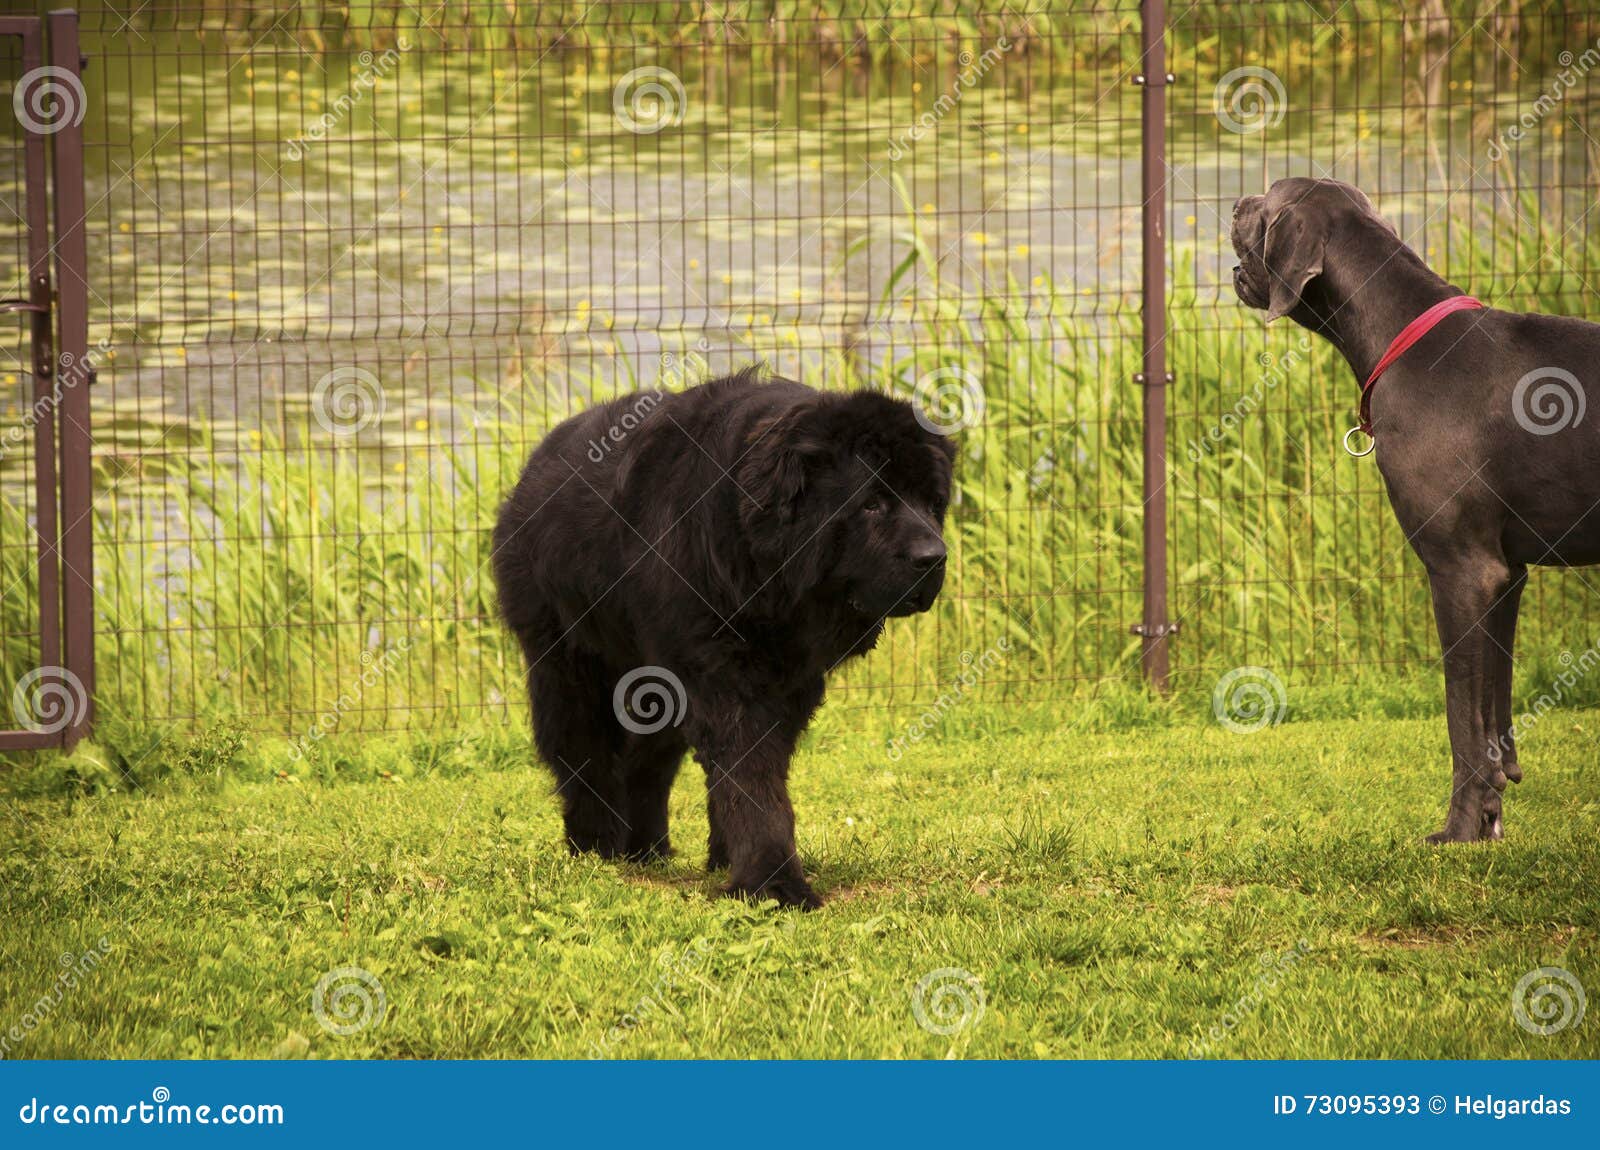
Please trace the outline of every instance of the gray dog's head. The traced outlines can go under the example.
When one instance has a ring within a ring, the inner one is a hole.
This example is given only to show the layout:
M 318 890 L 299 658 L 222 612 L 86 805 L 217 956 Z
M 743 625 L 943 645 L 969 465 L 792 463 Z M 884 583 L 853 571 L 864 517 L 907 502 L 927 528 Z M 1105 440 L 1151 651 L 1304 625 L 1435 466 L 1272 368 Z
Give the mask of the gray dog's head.
M 1292 312 L 1300 303 L 1308 285 L 1324 272 L 1324 250 L 1330 243 L 1372 248 L 1374 238 L 1391 247 L 1399 241 L 1394 229 L 1378 215 L 1366 195 L 1356 187 L 1338 180 L 1295 177 L 1276 181 L 1265 195 L 1245 196 L 1235 203 L 1231 239 L 1240 263 L 1234 269 L 1234 287 L 1241 301 L 1249 307 L 1267 310 L 1268 323 Z

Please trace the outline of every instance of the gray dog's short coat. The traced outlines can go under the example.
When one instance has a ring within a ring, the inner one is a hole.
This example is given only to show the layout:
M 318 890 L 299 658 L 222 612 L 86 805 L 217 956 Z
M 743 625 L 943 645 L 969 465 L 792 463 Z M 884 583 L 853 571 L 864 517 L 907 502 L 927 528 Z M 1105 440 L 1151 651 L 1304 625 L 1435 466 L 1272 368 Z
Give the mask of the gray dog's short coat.
M 1600 415 L 1586 418 L 1587 393 L 1600 377 L 1600 327 L 1585 321 L 1488 309 L 1451 313 L 1388 369 L 1374 389 L 1371 408 L 1378 466 L 1400 525 L 1428 571 L 1446 675 L 1448 727 L 1454 763 L 1448 819 L 1433 841 L 1467 841 L 1502 837 L 1502 790 L 1521 777 L 1512 731 L 1512 654 L 1519 602 L 1529 565 L 1579 566 L 1600 562 Z M 1265 195 L 1243 197 L 1235 206 L 1231 240 L 1241 262 L 1233 274 L 1243 303 L 1292 320 L 1328 339 L 1347 359 L 1360 385 L 1397 335 L 1426 308 L 1462 292 L 1433 273 L 1355 187 L 1338 181 L 1294 178 L 1277 181 Z

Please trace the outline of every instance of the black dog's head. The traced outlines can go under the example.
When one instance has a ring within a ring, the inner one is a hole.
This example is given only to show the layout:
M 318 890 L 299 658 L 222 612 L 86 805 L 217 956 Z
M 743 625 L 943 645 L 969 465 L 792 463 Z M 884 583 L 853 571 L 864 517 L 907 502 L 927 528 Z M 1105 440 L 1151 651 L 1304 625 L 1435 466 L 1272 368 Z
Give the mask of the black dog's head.
M 838 601 L 865 619 L 916 614 L 930 608 L 944 580 L 946 552 L 941 526 L 950 498 L 955 445 L 949 438 L 923 426 L 910 405 L 873 391 L 844 394 L 815 393 L 756 426 L 738 477 L 743 493 L 741 518 L 753 552 L 775 566 L 792 598 L 817 597 Z
M 1296 310 L 1309 284 L 1324 272 L 1324 252 L 1329 243 L 1394 247 L 1399 241 L 1392 227 L 1378 215 L 1365 194 L 1354 186 L 1337 180 L 1296 177 L 1276 181 L 1265 195 L 1245 196 L 1235 203 L 1231 233 L 1232 245 L 1241 263 L 1233 269 L 1235 291 L 1248 307 L 1267 310 L 1268 323 Z

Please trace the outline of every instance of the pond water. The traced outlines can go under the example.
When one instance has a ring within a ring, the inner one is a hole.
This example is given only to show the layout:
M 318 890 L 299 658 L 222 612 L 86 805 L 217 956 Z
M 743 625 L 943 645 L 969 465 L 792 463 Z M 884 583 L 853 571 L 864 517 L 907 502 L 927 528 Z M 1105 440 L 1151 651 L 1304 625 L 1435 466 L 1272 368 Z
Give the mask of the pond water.
M 1140 242 L 1140 89 L 1130 81 L 1134 38 L 1125 22 L 1073 64 L 1023 50 L 938 48 L 928 59 L 868 68 L 796 47 L 756 63 L 710 49 L 614 53 L 505 47 L 457 51 L 390 41 L 360 52 L 314 51 L 292 38 L 91 31 L 85 41 L 94 342 L 102 341 L 102 459 L 156 456 L 326 434 L 309 409 L 329 372 L 379 381 L 384 403 L 364 442 L 388 446 L 414 431 L 467 428 L 495 414 L 561 411 L 588 392 L 648 383 L 690 353 L 716 369 L 762 357 L 787 372 L 889 357 L 925 338 L 926 306 L 969 318 L 997 299 L 1037 333 L 1048 319 L 1070 319 L 1091 335 L 1137 307 Z M 1227 293 L 1226 215 L 1234 197 L 1288 173 L 1331 173 L 1388 193 L 1383 204 L 1434 260 L 1449 263 L 1465 218 L 1504 215 L 1514 171 L 1552 221 L 1579 220 L 1593 201 L 1585 137 L 1561 126 L 1588 113 L 1587 85 L 1540 136 L 1499 166 L 1485 158 L 1493 133 L 1545 79 L 1536 59 L 1506 79 L 1500 62 L 1449 58 L 1422 84 L 1402 72 L 1332 93 L 1293 83 L 1295 57 L 1277 64 L 1290 81 L 1226 81 L 1240 60 L 1192 53 L 1173 62 L 1169 236 L 1179 273 L 1224 325 L 1245 324 Z M 28 383 L 20 327 L 3 332 L 6 406 L 14 419 Z M 20 211 L 20 149 L 0 150 L 1 219 Z M 20 228 L 0 237 L 0 280 L 22 272 Z

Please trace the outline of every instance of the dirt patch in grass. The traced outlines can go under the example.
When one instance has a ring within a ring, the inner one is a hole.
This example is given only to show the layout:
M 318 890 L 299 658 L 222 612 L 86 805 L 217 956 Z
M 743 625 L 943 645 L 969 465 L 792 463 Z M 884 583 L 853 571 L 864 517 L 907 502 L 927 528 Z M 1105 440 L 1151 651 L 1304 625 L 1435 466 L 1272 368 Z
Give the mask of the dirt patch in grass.
M 1472 941 L 1483 932 L 1471 928 L 1449 925 L 1442 925 L 1431 929 L 1405 928 L 1388 928 L 1383 930 L 1364 932 L 1358 936 L 1358 941 L 1366 946 L 1376 948 L 1398 948 L 1410 950 L 1422 950 L 1454 946 Z

